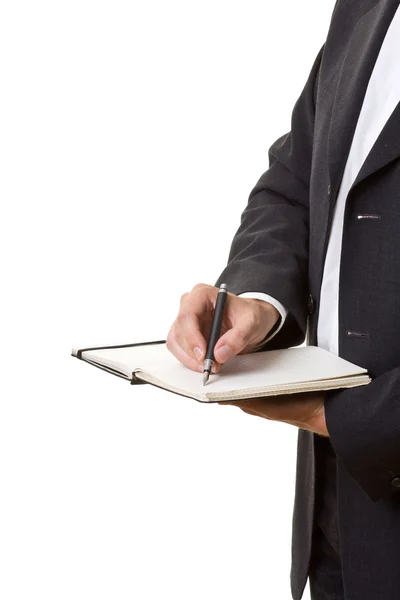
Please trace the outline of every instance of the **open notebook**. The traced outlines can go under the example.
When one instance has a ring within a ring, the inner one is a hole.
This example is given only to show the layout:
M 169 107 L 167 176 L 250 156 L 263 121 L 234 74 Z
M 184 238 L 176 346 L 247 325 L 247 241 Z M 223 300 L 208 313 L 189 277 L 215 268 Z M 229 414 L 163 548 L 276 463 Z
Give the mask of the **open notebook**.
M 308 346 L 238 355 L 222 366 L 220 373 L 211 375 L 207 384 L 203 386 L 201 373 L 192 371 L 184 366 L 169 352 L 164 342 L 145 343 L 81 349 L 72 349 L 72 355 L 95 366 L 128 380 L 132 383 L 148 383 L 172 392 L 192 398 L 202 402 L 218 402 L 292 393 L 351 387 L 368 384 L 371 380 L 365 369 L 357 366 L 319 347 Z

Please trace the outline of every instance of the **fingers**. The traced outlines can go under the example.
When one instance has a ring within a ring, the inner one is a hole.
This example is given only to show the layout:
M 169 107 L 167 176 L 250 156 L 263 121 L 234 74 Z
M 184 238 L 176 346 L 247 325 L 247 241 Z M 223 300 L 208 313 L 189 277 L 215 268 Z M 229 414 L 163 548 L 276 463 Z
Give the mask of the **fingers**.
M 184 294 L 181 298 L 179 312 L 177 317 L 167 337 L 167 348 L 186 366 L 194 370 L 203 371 L 203 366 L 206 349 L 206 340 L 204 336 L 208 334 L 211 323 L 215 299 L 218 289 L 213 286 L 208 286 L 204 284 L 197 284 L 190 293 Z M 219 368 L 217 367 L 214 372 Z
M 189 368 L 196 371 L 203 371 L 203 369 L 199 362 L 190 355 L 179 345 L 174 336 L 168 336 L 167 341 L 167 347 L 176 358 L 183 364 Z
M 228 402 L 224 401 L 226 402 L 218 402 L 218 404 L 223 405 L 227 405 L 236 406 L 239 408 L 244 412 L 249 415 L 263 417 L 268 419 L 268 417 L 262 414 L 257 410 L 252 407 L 247 405 L 248 401 L 236 401 Z
M 196 359 L 199 364 L 204 360 L 206 350 L 206 340 L 204 336 L 204 330 L 207 320 L 211 322 L 213 307 L 213 300 L 210 296 L 210 292 L 214 296 L 214 288 L 211 286 L 195 286 L 191 293 L 182 295 L 179 312 L 176 321 L 176 335 L 178 344 L 184 349 L 186 353 Z
M 188 354 L 197 360 L 197 362 L 201 362 L 204 358 L 206 350 L 206 341 L 201 330 L 200 320 L 196 313 L 183 312 L 178 315 L 176 322 L 176 337 L 179 344 Z
M 251 311 L 247 311 L 238 317 L 238 318 L 233 327 L 220 337 L 215 347 L 214 353 L 216 360 L 220 363 L 225 363 L 231 358 L 244 350 L 251 345 L 258 333 L 257 323 L 254 315 Z
M 181 298 L 178 315 L 168 335 L 167 342 L 168 349 L 184 364 L 189 368 L 196 370 L 202 370 L 214 309 L 218 288 L 204 284 L 198 284 L 188 293 L 184 294 Z M 239 297 L 229 292 L 226 307 L 224 313 L 222 329 L 223 333 L 214 348 L 215 364 L 214 372 L 218 372 L 221 365 L 239 353 L 251 351 L 267 334 L 277 319 L 279 314 L 277 310 L 266 302 Z

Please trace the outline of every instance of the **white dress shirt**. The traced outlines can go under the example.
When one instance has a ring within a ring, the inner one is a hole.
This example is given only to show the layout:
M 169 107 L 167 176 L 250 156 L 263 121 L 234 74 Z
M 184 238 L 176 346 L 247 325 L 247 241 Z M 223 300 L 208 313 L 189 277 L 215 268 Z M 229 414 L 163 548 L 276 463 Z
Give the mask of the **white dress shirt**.
M 399 6 L 387 32 L 368 84 L 344 171 L 334 212 L 325 261 L 321 290 L 317 335 L 318 345 L 338 355 L 338 326 L 339 280 L 344 214 L 347 196 L 361 168 L 378 137 L 400 100 L 400 8 Z M 260 293 L 247 293 L 241 295 L 262 299 L 274 305 L 282 316 L 280 327 L 281 328 L 287 315 L 287 309 L 270 296 Z M 279 328 L 265 341 L 278 334 Z
M 321 291 L 317 335 L 318 345 L 338 355 L 338 324 L 339 274 L 341 254 L 344 212 L 346 201 L 350 189 L 375 142 L 400 100 L 400 7 L 396 13 L 387 32 L 370 79 L 358 120 L 335 207 L 325 263 Z

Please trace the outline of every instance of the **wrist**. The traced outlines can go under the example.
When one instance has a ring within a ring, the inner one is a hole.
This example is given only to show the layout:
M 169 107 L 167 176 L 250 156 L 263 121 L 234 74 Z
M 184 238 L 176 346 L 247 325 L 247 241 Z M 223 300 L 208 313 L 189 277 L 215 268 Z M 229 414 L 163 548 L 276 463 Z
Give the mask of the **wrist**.
M 260 329 L 263 333 L 261 339 L 257 341 L 252 350 L 253 351 L 259 350 L 263 346 L 267 339 L 281 326 L 282 316 L 275 306 L 263 300 L 257 299 L 249 299 L 250 302 L 257 303 L 257 309 L 260 313 L 259 321 L 260 323 Z

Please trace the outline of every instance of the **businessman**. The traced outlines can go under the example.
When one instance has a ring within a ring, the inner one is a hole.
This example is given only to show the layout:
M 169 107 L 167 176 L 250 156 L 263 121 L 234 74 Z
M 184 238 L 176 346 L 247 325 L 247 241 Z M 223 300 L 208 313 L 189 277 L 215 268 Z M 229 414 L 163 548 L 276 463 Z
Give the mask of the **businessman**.
M 299 428 L 296 488 L 293 522 L 291 585 L 293 600 L 300 600 L 309 576 L 312 600 L 398 600 L 400 596 L 400 9 L 398 0 L 337 0 L 325 44 L 317 56 L 307 82 L 293 110 L 291 130 L 270 147 L 270 165 L 252 191 L 233 242 L 228 263 L 215 285 L 226 282 L 230 293 L 221 336 L 216 347 L 217 370 L 236 353 L 290 347 L 304 342 L 325 348 L 367 369 L 373 382 L 359 388 L 276 399 L 262 399 L 233 403 L 252 414 L 289 423 Z M 168 335 L 167 344 L 172 353 L 189 368 L 201 370 L 217 287 L 200 284 L 182 297 L 179 313 Z

